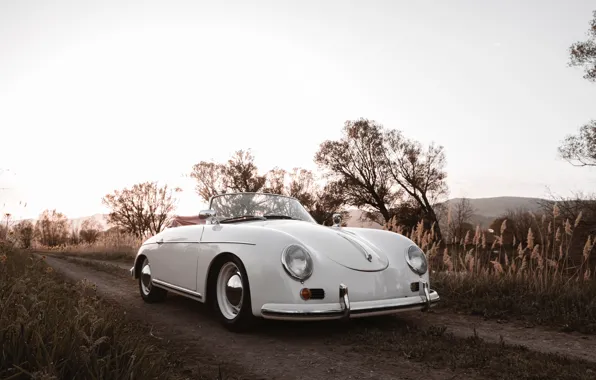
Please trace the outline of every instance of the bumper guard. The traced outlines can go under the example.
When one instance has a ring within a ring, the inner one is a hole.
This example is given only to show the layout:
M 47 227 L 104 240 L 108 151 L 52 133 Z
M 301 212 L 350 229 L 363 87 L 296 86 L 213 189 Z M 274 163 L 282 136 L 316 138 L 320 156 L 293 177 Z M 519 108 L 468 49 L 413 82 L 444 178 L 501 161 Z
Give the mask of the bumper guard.
M 429 288 L 428 282 L 421 280 L 419 294 L 421 298 L 413 297 L 408 297 L 386 300 L 358 302 L 354 304 L 349 301 L 348 287 L 343 284 L 339 284 L 339 308 L 330 304 L 316 304 L 310 305 L 311 307 L 301 310 L 293 305 L 283 305 L 265 304 L 261 309 L 262 316 L 267 319 L 294 320 L 312 320 L 345 319 L 375 315 L 390 314 L 401 311 L 416 310 L 427 311 L 439 301 L 439 295 L 434 291 Z M 320 309 L 313 309 L 318 306 L 320 306 Z

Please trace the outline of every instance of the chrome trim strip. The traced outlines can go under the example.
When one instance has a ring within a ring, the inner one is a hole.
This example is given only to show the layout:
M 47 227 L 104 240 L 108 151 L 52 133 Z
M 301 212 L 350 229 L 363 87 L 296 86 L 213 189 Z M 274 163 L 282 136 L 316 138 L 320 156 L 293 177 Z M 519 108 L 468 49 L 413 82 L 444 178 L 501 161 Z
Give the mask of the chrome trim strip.
M 231 244 L 248 245 L 255 246 L 256 244 L 257 243 L 252 243 L 236 241 L 202 241 L 198 243 L 201 244 Z
M 178 294 L 189 297 L 192 297 L 201 301 L 203 297 L 201 293 L 196 292 L 177 286 L 160 280 L 154 279 L 152 281 L 156 286 L 166 288 L 166 290 L 171 291 Z

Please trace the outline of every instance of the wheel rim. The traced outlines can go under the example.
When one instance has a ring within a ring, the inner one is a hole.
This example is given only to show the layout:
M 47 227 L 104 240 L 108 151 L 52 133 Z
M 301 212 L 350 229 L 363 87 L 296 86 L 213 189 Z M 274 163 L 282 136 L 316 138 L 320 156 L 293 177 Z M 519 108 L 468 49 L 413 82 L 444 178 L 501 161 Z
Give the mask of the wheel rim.
M 150 293 L 152 285 L 151 278 L 151 272 L 149 262 L 145 257 L 145 259 L 142 266 L 141 275 L 141 287 L 144 294 L 147 295 Z
M 244 291 L 243 290 L 242 277 L 240 271 L 236 265 L 231 262 L 227 262 L 221 268 L 218 276 L 217 285 L 217 299 L 220 311 L 226 319 L 232 320 L 237 316 L 241 309 L 243 302 Z

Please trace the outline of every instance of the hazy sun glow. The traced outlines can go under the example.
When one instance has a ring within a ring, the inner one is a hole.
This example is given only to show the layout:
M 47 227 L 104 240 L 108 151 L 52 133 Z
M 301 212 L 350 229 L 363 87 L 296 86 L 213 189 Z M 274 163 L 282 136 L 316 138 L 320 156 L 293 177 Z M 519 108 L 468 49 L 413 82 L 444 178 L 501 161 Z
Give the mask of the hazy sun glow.
M 262 171 L 278 166 L 288 169 L 298 166 L 314 169 L 313 156 L 322 140 L 338 137 L 345 120 L 367 117 L 426 143 L 434 140 L 446 147 L 451 196 L 545 196 L 546 185 L 559 194 L 594 187 L 593 171 L 574 168 L 557 158 L 556 149 L 563 137 L 594 117 L 595 86 L 583 80 L 581 71 L 567 67 L 568 45 L 584 37 L 593 6 L 591 1 L 505 2 L 452 1 L 448 2 L 373 1 L 349 3 L 338 1 L 263 1 L 257 2 L 155 1 L 139 3 L 130 1 L 67 1 L 53 2 L 13 0 L 0 3 L 0 169 L 11 169 L 0 173 L 0 207 L 18 217 L 36 217 L 45 208 L 55 208 L 73 218 L 107 211 L 101 205 L 102 195 L 147 179 L 182 187 L 178 213 L 194 214 L 203 207 L 191 179 L 183 177 L 198 160 L 226 160 L 234 150 L 251 148 Z

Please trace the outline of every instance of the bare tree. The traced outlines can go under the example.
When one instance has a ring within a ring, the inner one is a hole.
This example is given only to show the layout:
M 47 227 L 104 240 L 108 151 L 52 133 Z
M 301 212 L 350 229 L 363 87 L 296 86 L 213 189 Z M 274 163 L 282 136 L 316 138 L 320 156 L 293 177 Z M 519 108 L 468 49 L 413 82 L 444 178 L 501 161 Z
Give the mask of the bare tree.
M 284 194 L 286 190 L 286 182 L 287 172 L 283 169 L 276 167 L 266 174 L 266 182 L 264 188 L 261 190 L 264 192 L 278 194 Z
M 79 233 L 80 239 L 84 242 L 90 244 L 94 243 L 98 238 L 102 229 L 98 222 L 93 219 L 86 219 L 81 225 Z
M 15 237 L 21 247 L 22 248 L 27 249 L 31 247 L 33 241 L 34 235 L 34 227 L 33 223 L 29 220 L 22 220 L 14 225 L 13 230 L 15 233 Z
M 345 223 L 349 213 L 343 209 L 345 202 L 340 189 L 337 189 L 328 184 L 322 187 L 318 184 L 316 179 L 312 172 L 308 170 L 299 168 L 294 168 L 290 175 L 290 181 L 287 187 L 287 195 L 297 198 L 319 224 L 328 225 L 332 224 L 332 214 L 337 213 L 342 214 Z
M 224 177 L 227 183 L 227 187 L 232 191 L 237 192 L 258 192 L 265 186 L 266 180 L 266 176 L 262 176 L 258 174 L 257 167 L 254 162 L 254 157 L 249 149 L 246 151 L 240 150 L 235 152 L 233 156 L 224 167 L 223 171 Z
M 141 238 L 158 233 L 164 229 L 172 216 L 171 214 L 175 209 L 176 200 L 174 197 L 174 193 L 181 191 L 179 188 L 169 189 L 167 185 L 162 187 L 158 187 L 156 182 L 145 182 L 133 186 L 132 189 L 115 190 L 113 194 L 106 195 L 102 200 L 103 204 L 112 210 L 108 216 L 109 222 L 134 235 Z
M 470 230 L 470 221 L 475 211 L 471 204 L 470 200 L 464 197 L 452 206 L 448 228 L 449 236 L 452 242 L 458 242 L 465 237 L 466 233 Z
M 416 141 L 404 138 L 400 131 L 392 130 L 385 133 L 385 157 L 389 175 L 421 208 L 429 222 L 435 224 L 435 235 L 441 240 L 441 232 L 433 206 L 437 201 L 448 194 L 448 188 L 446 182 L 447 175 L 445 171 L 446 159 L 442 146 L 429 145 L 428 149 L 423 149 L 422 145 Z
M 196 187 L 196 191 L 204 201 L 208 201 L 212 196 L 225 193 L 227 185 L 224 180 L 224 165 L 212 162 L 201 161 L 193 166 L 190 176 L 197 181 Z
M 575 166 L 596 166 L 596 120 L 592 120 L 587 124 L 581 127 L 578 134 L 574 135 L 568 135 L 558 149 L 560 156 Z
M 45 210 L 40 216 L 35 227 L 35 232 L 41 244 L 47 246 L 57 246 L 66 243 L 69 235 L 69 231 L 70 223 L 65 215 L 55 210 Z
M 196 191 L 204 201 L 208 201 L 212 196 L 232 192 L 257 192 L 262 190 L 266 190 L 267 175 L 259 175 L 253 156 L 250 150 L 237 150 L 233 155 L 225 164 L 219 163 L 202 161 L 194 165 L 190 176 L 197 181 L 196 187 Z
M 517 243 L 521 242 L 525 244 L 527 241 L 527 236 L 530 229 L 531 229 L 533 234 L 538 234 L 538 232 L 542 226 L 540 225 L 541 215 L 535 214 L 526 208 L 520 207 L 515 209 L 508 209 L 501 217 L 508 220 L 508 229 L 513 235 Z
M 569 66 L 583 67 L 585 71 L 584 78 L 592 82 L 596 82 L 596 11 L 593 11 L 593 19 L 589 22 L 588 39 L 586 40 L 572 44 L 569 49 L 570 55 L 570 59 Z
M 391 217 L 390 210 L 401 195 L 392 180 L 386 164 L 383 140 L 383 127 L 373 121 L 365 119 L 360 119 L 356 121 L 346 121 L 343 130 L 343 136 L 338 140 L 334 141 L 328 140 L 322 143 L 315 157 L 315 161 L 326 173 L 330 188 L 341 189 L 345 203 L 359 208 L 363 207 L 380 214 L 385 221 L 389 221 Z

